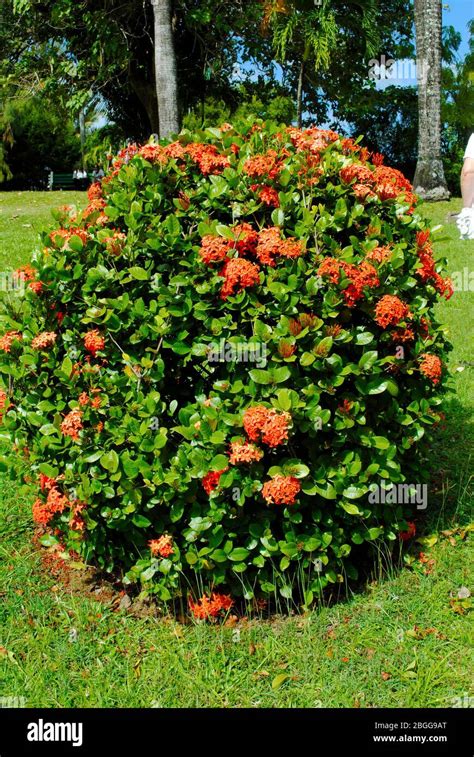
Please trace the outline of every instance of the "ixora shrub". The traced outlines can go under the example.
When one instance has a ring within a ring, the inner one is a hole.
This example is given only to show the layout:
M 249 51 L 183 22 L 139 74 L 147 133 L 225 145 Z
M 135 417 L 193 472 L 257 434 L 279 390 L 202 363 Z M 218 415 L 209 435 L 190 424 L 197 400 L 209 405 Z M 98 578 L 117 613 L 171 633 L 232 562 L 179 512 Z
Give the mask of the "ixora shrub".
M 331 131 L 254 125 L 242 134 L 226 124 L 219 129 L 181 134 L 176 142 L 127 147 L 116 159 L 108 176 L 90 188 L 88 208 L 77 214 L 67 206 L 58 212 L 59 229 L 44 237 L 44 248 L 15 276 L 25 289 L 23 297 L 9 295 L 0 343 L 3 431 L 27 457 L 31 478 L 38 487 L 32 518 L 45 528 L 44 543 L 58 543 L 105 569 L 141 585 L 165 601 L 186 595 L 196 617 L 217 616 L 241 598 L 254 601 L 281 595 L 307 607 L 327 585 L 356 577 L 354 553 L 377 539 L 394 540 L 407 533 L 414 506 L 372 492 L 423 480 L 423 446 L 439 417 L 448 345 L 432 310 L 438 297 L 452 292 L 434 260 L 429 230 L 418 213 L 409 182 L 398 171 L 384 166 L 382 157 Z

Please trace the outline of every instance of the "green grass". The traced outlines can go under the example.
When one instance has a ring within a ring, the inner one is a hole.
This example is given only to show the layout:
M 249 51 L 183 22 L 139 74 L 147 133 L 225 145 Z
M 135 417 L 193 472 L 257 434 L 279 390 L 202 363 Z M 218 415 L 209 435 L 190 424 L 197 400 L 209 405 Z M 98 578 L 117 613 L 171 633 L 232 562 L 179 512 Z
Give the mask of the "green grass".
M 87 197 L 85 192 L 69 192 L 65 191 L 45 192 L 26 192 L 0 192 L 0 270 L 10 269 L 29 262 L 31 252 L 39 245 L 39 235 L 41 231 L 48 230 L 55 228 L 55 223 L 51 215 L 51 210 L 65 204 L 77 205 L 81 209 L 87 204 Z
M 271 620 L 242 620 L 234 626 L 182 625 L 173 620 L 153 617 L 139 618 L 115 609 L 116 605 L 91 598 L 92 591 L 76 594 L 43 570 L 38 550 L 31 543 L 30 501 L 4 477 L 0 479 L 0 696 L 24 696 L 27 706 L 75 707 L 436 707 L 451 706 L 451 697 L 471 695 L 469 673 L 472 656 L 467 612 L 451 601 L 472 574 L 472 555 L 465 530 L 441 535 L 441 531 L 468 521 L 470 506 L 470 453 L 472 449 L 473 367 L 468 365 L 473 292 L 466 291 L 439 305 L 439 316 L 448 327 L 454 347 L 450 367 L 465 369 L 454 373 L 454 394 L 449 403 L 447 423 L 433 450 L 433 467 L 438 489 L 427 510 L 426 533 L 435 534 L 433 545 L 414 548 L 411 567 L 393 566 L 381 556 L 379 567 L 375 566 L 373 580 L 337 605 L 323 607 L 311 614 Z M 48 224 L 48 209 L 59 203 L 84 202 L 84 195 L 63 192 L 1 195 L 1 267 L 25 264 L 40 228 Z M 455 224 L 448 224 L 436 244 L 438 254 L 447 256 L 450 273 L 470 266 L 474 243 L 458 241 Z M 444 222 L 447 212 L 459 208 L 459 200 L 425 207 L 434 223 Z M 429 567 L 415 558 L 421 548 L 433 562 Z M 72 628 L 77 632 L 77 641 L 70 641 Z

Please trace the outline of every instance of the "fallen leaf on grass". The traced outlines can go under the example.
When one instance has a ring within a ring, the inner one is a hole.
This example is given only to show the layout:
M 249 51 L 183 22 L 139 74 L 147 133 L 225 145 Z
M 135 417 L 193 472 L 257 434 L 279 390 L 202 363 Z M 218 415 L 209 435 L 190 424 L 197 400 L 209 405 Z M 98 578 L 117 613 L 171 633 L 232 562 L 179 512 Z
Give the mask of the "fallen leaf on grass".
M 257 671 L 254 673 L 254 677 L 269 677 L 270 675 L 270 673 L 268 671 L 264 670 L 259 670 L 261 671 Z
M 467 587 L 463 586 L 458 590 L 457 597 L 460 599 L 466 599 L 470 597 L 471 596 L 471 592 L 470 591 Z
M 382 670 L 381 676 L 384 681 L 386 681 L 390 679 L 391 678 L 391 674 L 387 672 L 383 671 Z
M 255 644 L 251 643 L 249 645 L 249 655 L 254 655 L 256 651 L 256 648 Z
M 279 674 L 273 679 L 272 684 L 271 686 L 273 690 L 275 690 L 281 687 L 285 681 L 289 679 L 291 677 L 287 674 Z

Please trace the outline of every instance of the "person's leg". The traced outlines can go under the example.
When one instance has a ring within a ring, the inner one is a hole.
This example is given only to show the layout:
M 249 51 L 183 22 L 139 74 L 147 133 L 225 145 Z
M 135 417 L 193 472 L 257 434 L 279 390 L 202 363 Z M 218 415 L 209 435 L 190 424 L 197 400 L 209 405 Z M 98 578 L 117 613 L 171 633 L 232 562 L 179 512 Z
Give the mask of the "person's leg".
M 471 208 L 474 204 L 474 158 L 468 158 L 465 158 L 461 174 L 461 190 L 464 208 Z

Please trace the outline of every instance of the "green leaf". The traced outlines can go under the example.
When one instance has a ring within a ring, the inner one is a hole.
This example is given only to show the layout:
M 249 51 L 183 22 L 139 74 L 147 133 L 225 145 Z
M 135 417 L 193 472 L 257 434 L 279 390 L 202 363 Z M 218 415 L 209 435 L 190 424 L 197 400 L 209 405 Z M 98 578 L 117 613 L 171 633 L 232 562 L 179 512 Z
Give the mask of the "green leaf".
M 132 518 L 132 521 L 135 526 L 139 528 L 147 528 L 151 525 L 151 521 L 149 519 L 142 515 L 138 514 L 134 514 Z
M 54 467 L 47 463 L 44 462 L 39 465 L 39 472 L 50 478 L 56 478 L 59 474 L 59 469 Z
M 100 460 L 101 466 L 110 472 L 114 473 L 118 470 L 119 464 L 119 458 L 117 454 L 114 450 L 109 450 L 101 456 Z
M 134 278 L 138 280 L 149 280 L 150 276 L 148 271 L 141 267 L 134 266 L 128 269 L 129 274 Z
M 290 677 L 289 674 L 283 673 L 278 675 L 273 679 L 272 684 L 272 689 L 275 690 L 279 689 Z
M 378 352 L 375 350 L 371 351 L 368 351 L 363 354 L 359 361 L 359 368 L 362 370 L 368 370 L 374 365 L 377 360 L 378 356 Z
M 254 369 L 249 372 L 250 377 L 255 383 L 265 385 L 271 384 L 273 381 L 272 375 L 270 371 L 258 369 Z
M 273 369 L 271 373 L 272 375 L 273 383 L 282 383 L 288 379 L 291 375 L 290 369 L 286 366 Z
M 361 497 L 367 493 L 367 487 L 358 487 L 352 485 L 348 487 L 343 491 L 343 496 L 344 496 L 350 499 L 356 499 Z
M 363 513 L 359 511 L 358 507 L 356 505 L 348 503 L 342 502 L 341 501 L 341 505 L 345 511 L 352 515 L 362 515 Z
M 230 560 L 238 562 L 245 560 L 249 554 L 249 550 L 242 547 L 239 547 L 232 550 L 228 556 Z

